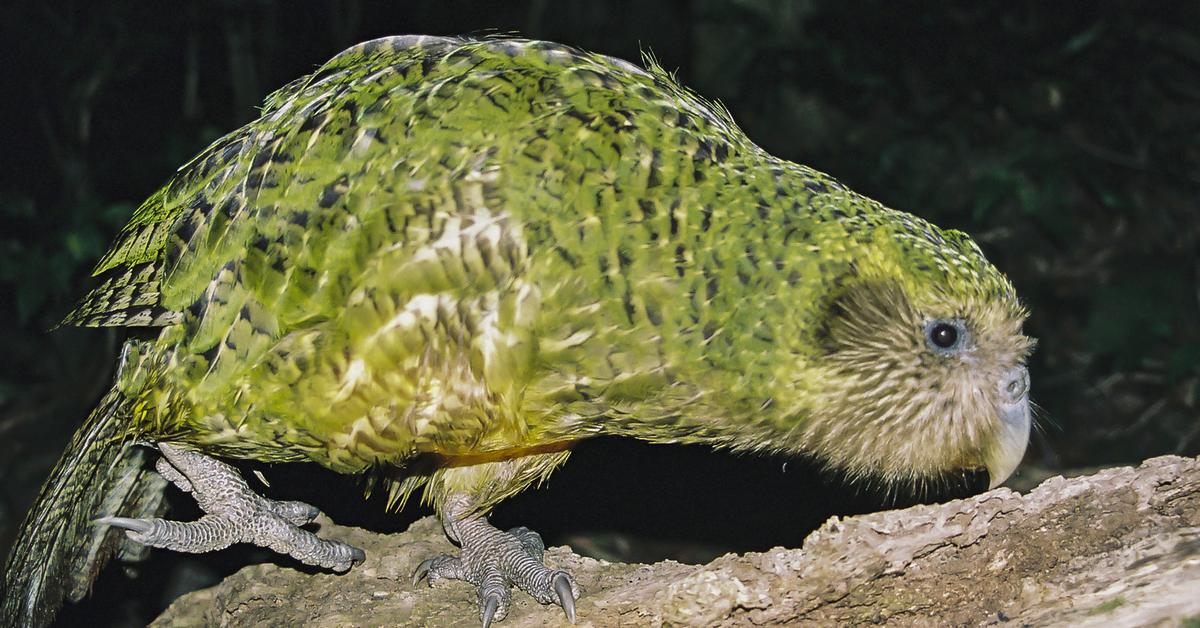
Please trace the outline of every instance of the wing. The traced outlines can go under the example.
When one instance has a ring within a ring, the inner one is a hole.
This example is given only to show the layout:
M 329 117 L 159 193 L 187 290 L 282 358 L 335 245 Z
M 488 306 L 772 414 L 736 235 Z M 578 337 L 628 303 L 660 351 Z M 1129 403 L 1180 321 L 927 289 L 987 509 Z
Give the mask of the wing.
M 372 41 L 350 48 L 323 65 L 316 73 L 293 82 L 267 98 L 261 119 L 216 141 L 178 171 L 167 184 L 145 201 L 136 211 L 91 274 L 102 279 L 59 324 L 82 326 L 162 326 L 180 322 L 185 317 L 179 303 L 164 303 L 163 281 L 173 268 L 199 251 L 206 260 L 218 253 L 215 248 L 245 244 L 230 236 L 246 235 L 247 230 L 230 226 L 245 219 L 263 187 L 276 187 L 284 173 L 269 165 L 281 163 L 295 154 L 281 152 L 284 147 L 295 151 L 297 141 L 308 140 L 305 149 L 312 149 L 320 137 L 345 136 L 356 123 L 354 106 L 345 106 L 340 115 L 326 107 L 366 74 L 406 57 L 427 63 L 432 53 L 461 44 L 463 40 L 418 36 L 403 36 Z
M 409 445 L 391 427 L 405 422 L 410 433 L 472 447 L 471 438 L 506 423 L 517 441 L 528 427 L 498 400 L 505 390 L 526 391 L 537 345 L 539 359 L 559 362 L 561 389 L 577 397 L 578 381 L 611 382 L 625 400 L 665 385 L 655 337 L 681 338 L 694 353 L 719 325 L 691 312 L 717 284 L 699 271 L 700 260 L 727 226 L 720 224 L 746 196 L 725 198 L 725 177 L 745 173 L 718 169 L 734 149 L 757 155 L 725 114 L 678 87 L 665 74 L 544 42 L 399 37 L 358 45 L 268 99 L 261 118 L 216 143 L 141 209 L 97 271 L 110 276 L 71 320 L 94 324 L 173 324 L 158 344 L 199 416 L 228 418 L 219 425 L 180 424 L 233 446 L 290 442 L 340 455 L 349 448 L 302 440 L 314 434 L 363 442 L 365 449 L 399 455 Z M 461 424 L 433 427 L 418 416 L 434 397 L 486 408 Z M 530 338 L 533 324 L 549 326 L 544 344 Z M 509 421 L 486 414 L 498 408 L 515 416 Z M 448 393 L 449 381 L 461 383 L 461 398 Z M 637 370 L 651 373 L 644 378 L 617 377 Z M 262 416 L 257 433 L 244 422 Z

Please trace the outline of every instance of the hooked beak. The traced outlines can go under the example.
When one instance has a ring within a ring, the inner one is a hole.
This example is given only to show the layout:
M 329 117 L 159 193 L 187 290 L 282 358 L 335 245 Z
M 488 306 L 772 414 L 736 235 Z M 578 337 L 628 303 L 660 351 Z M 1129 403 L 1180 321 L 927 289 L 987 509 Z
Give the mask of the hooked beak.
M 995 440 L 986 455 L 985 465 L 989 473 L 990 481 L 989 489 L 995 488 L 1004 482 L 1012 473 L 1022 460 L 1028 443 L 1031 420 L 1028 395 L 1029 377 L 1027 369 L 1022 366 L 1011 371 L 1000 383 L 998 412 L 999 424 Z

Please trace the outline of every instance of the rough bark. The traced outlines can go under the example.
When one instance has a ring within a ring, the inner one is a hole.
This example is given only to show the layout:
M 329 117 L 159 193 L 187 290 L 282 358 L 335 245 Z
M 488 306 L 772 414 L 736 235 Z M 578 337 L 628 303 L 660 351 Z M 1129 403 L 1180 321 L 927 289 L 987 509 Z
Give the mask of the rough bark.
M 578 556 L 563 546 L 547 551 L 546 563 L 572 571 L 584 591 L 578 607 L 579 625 L 839 625 L 886 623 L 890 625 L 1200 625 L 1200 460 L 1161 456 L 1134 468 L 1114 468 L 1076 479 L 1051 478 L 1025 495 L 1001 488 L 965 500 L 846 518 L 832 518 L 806 539 L 802 548 L 724 556 L 702 566 L 665 562 L 650 565 L 611 563 Z M 246 568 L 216 586 L 180 597 L 153 626 L 279 626 L 479 625 L 474 591 L 460 582 L 433 588 L 412 585 L 409 577 L 422 558 L 452 550 L 435 519 L 425 518 L 400 535 L 382 535 L 325 523 L 321 533 L 365 548 L 369 559 L 346 575 L 307 573 L 269 563 Z M 565 625 L 561 609 L 541 606 L 519 592 L 505 627 Z

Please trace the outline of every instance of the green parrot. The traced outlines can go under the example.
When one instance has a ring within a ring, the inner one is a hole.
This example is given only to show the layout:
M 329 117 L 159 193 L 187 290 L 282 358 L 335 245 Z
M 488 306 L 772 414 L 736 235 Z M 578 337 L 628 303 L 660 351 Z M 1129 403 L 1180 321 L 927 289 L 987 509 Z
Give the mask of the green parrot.
M 485 518 L 497 503 L 548 477 L 582 438 L 604 435 L 810 457 L 855 479 L 913 483 L 955 470 L 986 469 L 994 487 L 1010 475 L 1024 454 L 1029 432 L 1026 314 L 1011 285 L 968 237 L 858 195 L 827 175 L 768 154 L 743 135 L 725 109 L 681 87 L 666 72 L 544 41 L 400 36 L 360 43 L 268 97 L 258 119 L 216 141 L 142 204 L 94 271 L 102 280 L 63 324 L 150 328 L 124 345 L 115 385 L 73 438 L 21 529 L 5 571 L 4 625 L 45 625 L 66 597 L 80 599 L 108 556 L 136 554 L 149 546 L 199 553 L 250 542 L 338 572 L 364 559 L 361 550 L 302 529 L 317 508 L 259 497 L 223 458 L 278 463 L 312 460 L 340 474 L 377 474 L 397 507 L 419 489 L 462 553 L 430 557 L 413 580 L 465 580 L 477 589 L 483 626 L 505 618 L 515 586 L 545 604 L 558 603 L 573 622 L 579 589 L 569 573 L 542 565 L 542 540 L 529 529 L 497 530 Z M 167 482 L 192 494 L 205 514 L 195 523 L 158 519 Z

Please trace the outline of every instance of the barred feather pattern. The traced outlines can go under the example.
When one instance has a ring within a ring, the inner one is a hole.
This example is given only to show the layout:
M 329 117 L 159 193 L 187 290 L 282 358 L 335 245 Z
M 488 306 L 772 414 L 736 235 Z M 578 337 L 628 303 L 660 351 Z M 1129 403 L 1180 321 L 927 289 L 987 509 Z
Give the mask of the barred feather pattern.
M 4 570 L 4 594 L 0 607 L 0 624 L 7 626 L 47 626 L 64 599 L 77 601 L 86 596 L 101 568 L 115 552 L 128 561 L 142 558 L 146 550 L 129 545 L 119 529 L 93 525 L 96 518 L 107 516 L 152 517 L 162 514 L 162 493 L 167 482 L 146 465 L 150 451 L 125 441 L 125 399 L 116 389 L 108 394 L 72 439 L 20 529 Z
M 1029 348 L 1019 329 L 1025 316 L 1012 287 L 968 237 L 864 198 L 821 172 L 765 154 L 738 129 L 728 111 L 679 85 L 665 72 L 547 42 L 506 39 L 471 40 L 409 36 L 378 39 L 352 48 L 269 97 L 259 119 L 215 142 L 140 208 L 96 271 L 104 280 L 66 321 L 75 325 L 162 325 L 159 337 L 140 354 L 145 384 L 130 392 L 130 436 L 182 440 L 213 454 L 278 462 L 314 460 L 344 474 L 429 463 L 427 474 L 391 483 L 397 503 L 422 486 L 431 501 L 454 491 L 483 495 L 483 509 L 547 475 L 579 438 L 609 433 L 658 442 L 702 442 L 742 450 L 806 453 L 859 474 L 899 479 L 979 462 L 996 428 L 991 399 L 960 392 L 1021 364 Z M 981 343 L 970 364 L 922 361 L 913 339 L 923 322 L 940 316 L 966 320 Z M 853 323 L 875 309 L 885 314 L 883 328 Z M 953 422 L 937 420 L 947 402 L 959 403 Z

